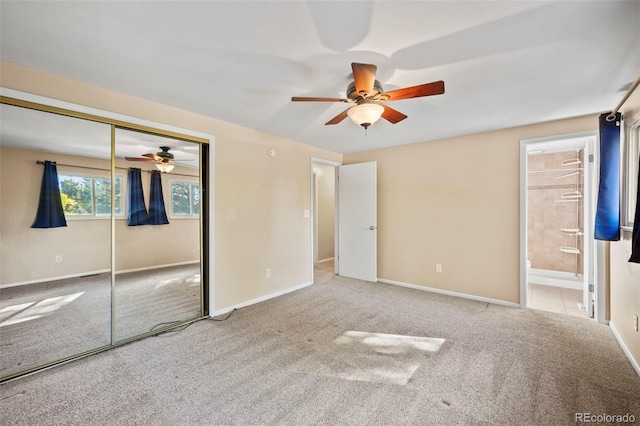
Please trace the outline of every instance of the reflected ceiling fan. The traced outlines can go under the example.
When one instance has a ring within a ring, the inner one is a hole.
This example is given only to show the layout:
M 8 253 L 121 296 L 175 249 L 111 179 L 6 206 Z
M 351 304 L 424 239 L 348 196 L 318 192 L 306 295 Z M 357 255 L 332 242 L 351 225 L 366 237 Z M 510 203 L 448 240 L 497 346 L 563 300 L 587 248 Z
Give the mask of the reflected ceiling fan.
M 348 116 L 353 121 L 366 129 L 374 123 L 381 117 L 394 124 L 406 119 L 406 115 L 388 106 L 384 102 L 443 94 L 444 90 L 444 81 L 438 81 L 399 89 L 388 92 L 383 91 L 381 83 L 375 79 L 377 68 L 374 64 L 351 63 L 354 81 L 348 85 L 346 92 L 348 98 L 292 97 L 292 101 L 297 102 L 301 101 L 310 102 L 336 102 L 355 103 L 356 105 L 349 108 L 328 121 L 325 125 L 338 124 Z
M 124 157 L 128 161 L 154 162 L 157 168 L 162 172 L 167 173 L 171 171 L 175 166 L 174 155 L 168 151 L 172 148 L 165 146 L 160 146 L 161 151 L 156 153 L 152 153 L 142 154 L 142 157 Z

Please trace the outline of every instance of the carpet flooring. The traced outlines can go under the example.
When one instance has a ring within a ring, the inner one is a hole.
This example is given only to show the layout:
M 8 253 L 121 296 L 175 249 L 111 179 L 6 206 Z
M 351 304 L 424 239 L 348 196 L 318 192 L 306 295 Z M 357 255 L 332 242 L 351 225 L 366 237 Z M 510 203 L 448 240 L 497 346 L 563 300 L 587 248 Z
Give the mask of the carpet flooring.
M 111 293 L 110 274 L 98 274 L 89 276 L 0 289 L 0 376 L 6 376 L 60 359 L 107 345 L 111 343 Z M 115 339 L 121 340 L 148 332 L 155 326 L 162 323 L 189 319 L 200 316 L 200 273 L 198 264 L 193 264 L 120 274 L 116 275 L 115 296 Z
M 589 320 L 542 311 L 515 309 L 410 289 L 334 276 L 327 265 L 317 268 L 314 285 L 268 301 L 237 310 L 225 321 L 201 320 L 181 330 L 151 337 L 5 384 L 0 387 L 1 416 L 4 424 L 21 425 L 275 425 L 349 425 L 370 424 L 399 425 L 573 425 L 576 413 L 631 414 L 640 419 L 640 380 L 607 327 Z

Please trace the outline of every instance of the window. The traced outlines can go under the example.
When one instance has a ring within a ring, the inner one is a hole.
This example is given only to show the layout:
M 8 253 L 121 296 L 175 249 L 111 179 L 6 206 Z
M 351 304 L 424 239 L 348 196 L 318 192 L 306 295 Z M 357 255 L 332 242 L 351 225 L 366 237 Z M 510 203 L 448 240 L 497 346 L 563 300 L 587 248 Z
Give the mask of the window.
M 96 217 L 109 217 L 111 210 L 111 182 L 110 178 L 65 174 L 59 174 L 59 184 L 63 208 L 66 217 L 83 217 L 87 218 Z M 115 216 L 123 216 L 124 212 L 122 204 L 122 188 L 123 176 L 115 176 Z
M 622 195 L 622 221 L 621 226 L 626 227 L 633 228 L 637 198 L 640 149 L 640 116 L 637 116 L 624 126 L 624 145 Z
M 200 212 L 200 191 L 198 183 L 179 181 L 171 181 L 171 215 L 174 217 L 198 217 Z

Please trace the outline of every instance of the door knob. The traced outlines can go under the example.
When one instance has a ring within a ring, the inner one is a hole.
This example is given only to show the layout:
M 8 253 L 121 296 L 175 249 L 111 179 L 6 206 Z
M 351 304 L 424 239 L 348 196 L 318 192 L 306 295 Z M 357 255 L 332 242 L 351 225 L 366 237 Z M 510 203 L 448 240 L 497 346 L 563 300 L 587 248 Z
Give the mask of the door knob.
M 377 228 L 374 226 L 370 226 L 369 228 L 370 230 L 374 230 Z

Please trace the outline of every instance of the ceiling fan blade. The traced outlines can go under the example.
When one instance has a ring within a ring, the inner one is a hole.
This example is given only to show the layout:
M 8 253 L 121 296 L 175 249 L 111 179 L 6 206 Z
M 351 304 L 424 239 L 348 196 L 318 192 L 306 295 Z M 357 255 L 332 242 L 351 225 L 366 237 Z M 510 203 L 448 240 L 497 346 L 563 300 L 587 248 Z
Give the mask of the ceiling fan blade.
M 312 102 L 349 102 L 349 100 L 340 98 L 336 98 L 314 97 L 292 97 L 291 100 L 295 102 L 303 101 Z
M 125 157 L 125 160 L 130 161 L 137 161 L 148 162 L 152 162 L 155 161 L 151 158 L 130 157 L 129 157 Z
M 352 63 L 352 68 L 354 80 L 355 81 L 356 91 L 360 94 L 364 92 L 368 94 L 372 93 L 376 75 L 377 67 L 372 64 Z
M 389 97 L 388 101 L 392 101 L 420 97 L 443 94 L 445 90 L 443 81 L 437 81 L 435 82 L 399 89 L 383 93 Z
M 336 116 L 332 119 L 325 123 L 325 125 L 330 125 L 337 124 L 344 120 L 348 115 L 347 113 L 350 108 L 342 112 Z
M 384 108 L 384 112 L 382 113 L 382 117 L 393 124 L 395 124 L 407 118 L 407 115 L 404 114 L 386 105 L 382 104 L 381 104 Z

